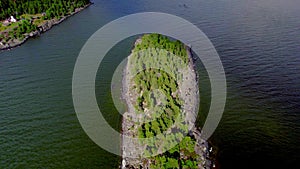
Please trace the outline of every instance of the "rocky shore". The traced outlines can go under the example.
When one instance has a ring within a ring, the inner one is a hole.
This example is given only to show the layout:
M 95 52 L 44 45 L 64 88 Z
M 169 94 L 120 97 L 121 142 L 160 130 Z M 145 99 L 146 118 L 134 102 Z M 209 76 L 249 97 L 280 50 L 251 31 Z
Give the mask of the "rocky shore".
M 207 141 L 201 138 L 201 129 L 194 126 L 198 111 L 198 107 L 197 106 L 199 102 L 198 80 L 194 67 L 193 57 L 189 47 L 187 45 L 186 48 L 189 58 L 188 67 L 189 67 L 188 71 L 183 72 L 183 81 L 179 84 L 178 89 L 179 94 L 180 98 L 184 101 L 183 106 L 183 112 L 186 113 L 186 119 L 190 129 L 188 132 L 188 135 L 196 140 L 196 144 L 194 148 L 196 154 L 198 154 L 199 159 L 196 159 L 199 161 L 198 168 L 202 169 L 206 169 L 211 168 L 211 162 L 209 159 L 210 148 Z M 125 101 L 127 105 L 127 112 L 124 113 L 122 121 L 122 131 L 123 135 L 121 147 L 122 153 L 123 155 L 120 167 L 121 169 L 125 169 L 146 168 L 150 168 L 151 160 L 148 158 L 141 157 L 133 158 L 127 156 L 133 156 L 137 154 L 142 153 L 142 149 L 137 149 L 137 143 L 132 142 L 128 141 L 124 135 L 131 137 L 136 137 L 137 133 L 131 129 L 137 119 L 140 118 L 134 115 L 134 108 L 133 103 L 136 98 L 129 90 L 134 84 L 130 80 L 130 68 L 129 64 L 131 55 L 128 57 L 128 61 L 123 73 L 123 81 L 122 83 L 123 87 L 122 92 L 123 90 L 122 96 Z M 141 39 L 137 39 L 135 44 L 140 43 Z
M 83 10 L 91 5 L 93 3 L 90 3 L 84 6 L 85 7 L 76 8 L 75 11 L 70 14 L 59 19 L 55 18 L 48 20 L 40 25 L 38 28 L 39 29 L 32 32 L 24 34 L 25 36 L 22 40 L 18 39 L 13 39 L 9 41 L 4 45 L 1 42 L 0 45 L 0 50 L 5 50 L 13 48 L 21 45 L 27 41 L 30 38 L 38 36 L 42 33 L 43 33 L 49 30 L 54 26 L 59 24 L 69 17 L 76 14 L 77 13 Z

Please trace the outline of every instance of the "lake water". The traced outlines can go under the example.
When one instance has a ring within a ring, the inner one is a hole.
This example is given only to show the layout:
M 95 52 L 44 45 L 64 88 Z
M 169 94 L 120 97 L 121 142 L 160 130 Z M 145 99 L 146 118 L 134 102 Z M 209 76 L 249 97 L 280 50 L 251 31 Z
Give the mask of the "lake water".
M 120 1 L 114 0 L 107 1 L 101 0 L 94 0 L 95 4 L 47 32 L 40 37 L 30 40 L 23 45 L 12 50 L 0 52 L 0 168 L 118 168 L 120 158 L 96 146 L 83 131 L 77 119 L 73 106 L 71 89 L 73 68 L 80 49 L 89 37 L 102 26 L 114 19 L 128 14 L 147 11 L 162 12 L 173 14 L 185 18 L 200 28 L 210 39 L 216 48 L 223 63 L 227 78 L 228 92 L 227 102 L 224 114 L 220 124 L 210 141 L 216 147 L 218 166 L 222 168 L 299 168 L 300 152 L 300 21 L 300 1 L 296 0 L 239 0 L 204 1 L 200 0 L 124 0 Z M 121 61 L 129 54 L 134 38 L 125 40 L 112 49 L 100 66 L 96 83 L 97 88 L 96 93 L 99 104 L 107 120 L 114 128 L 119 129 L 120 117 L 114 107 L 110 95 L 110 79 L 113 71 Z M 210 98 L 209 85 L 206 73 L 200 63 L 198 69 L 200 77 L 201 111 L 199 117 L 199 126 L 203 123 L 209 106 Z

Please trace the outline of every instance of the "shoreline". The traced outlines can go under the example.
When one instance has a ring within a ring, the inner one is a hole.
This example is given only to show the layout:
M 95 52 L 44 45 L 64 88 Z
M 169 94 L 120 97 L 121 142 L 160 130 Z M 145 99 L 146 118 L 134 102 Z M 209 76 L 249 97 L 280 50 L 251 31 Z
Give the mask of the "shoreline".
M 25 43 L 28 39 L 38 36 L 39 36 L 43 33 L 51 29 L 52 27 L 61 23 L 68 18 L 80 12 L 88 7 L 94 3 L 92 2 L 91 2 L 86 5 L 82 7 L 78 8 L 75 9 L 75 11 L 68 15 L 61 17 L 63 18 L 58 19 L 54 18 L 49 20 L 46 20 L 46 22 L 39 26 L 38 29 L 29 33 L 25 33 L 24 35 L 25 35 L 24 39 L 21 40 L 17 39 L 13 39 L 9 44 L 5 44 L 5 45 L 0 44 L 0 51 L 5 50 L 9 50 L 16 47 L 20 46 Z
M 186 102 L 192 100 L 193 103 L 198 102 L 199 104 L 199 94 L 198 77 L 195 70 L 194 58 L 191 51 L 190 47 L 185 45 L 186 50 L 188 54 L 188 66 L 191 71 L 187 73 L 186 80 L 184 80 L 182 86 L 184 87 L 178 89 L 181 96 Z M 133 136 L 135 133 L 128 130 L 129 126 L 133 125 L 133 122 L 124 117 L 126 117 L 126 113 L 131 112 L 135 109 L 131 103 L 133 99 L 128 90 L 131 85 L 129 79 L 130 71 L 128 67 L 130 58 L 132 51 L 129 56 L 125 67 L 123 71 L 122 88 L 122 99 L 126 102 L 127 110 L 124 114 L 122 121 L 122 135 Z M 198 160 L 200 161 L 198 168 L 212 168 L 212 162 L 209 156 L 211 149 L 209 145 L 208 141 L 201 138 L 201 129 L 191 123 L 192 127 L 188 132 L 188 135 L 192 137 L 196 140 L 195 151 L 200 157 Z M 137 159 L 125 157 L 128 151 L 126 151 L 126 146 L 130 153 L 132 153 L 130 147 L 134 145 L 134 143 L 130 143 L 126 142 L 126 138 L 123 136 L 121 139 L 121 148 L 122 154 L 120 167 L 121 169 L 132 168 L 138 168 L 138 166 L 144 168 L 148 168 L 151 160 L 147 158 Z M 198 110 L 196 106 L 186 106 L 189 105 L 185 103 L 184 110 L 193 110 L 188 112 L 195 112 L 193 113 L 187 113 L 188 122 L 192 121 L 196 121 L 197 114 L 196 110 Z M 195 91 L 194 96 L 197 96 L 195 100 L 191 99 L 192 92 L 188 94 L 184 94 L 180 90 L 185 87 L 187 89 L 192 88 L 192 91 Z M 138 38 L 135 42 L 132 49 L 133 50 L 137 44 L 142 38 Z

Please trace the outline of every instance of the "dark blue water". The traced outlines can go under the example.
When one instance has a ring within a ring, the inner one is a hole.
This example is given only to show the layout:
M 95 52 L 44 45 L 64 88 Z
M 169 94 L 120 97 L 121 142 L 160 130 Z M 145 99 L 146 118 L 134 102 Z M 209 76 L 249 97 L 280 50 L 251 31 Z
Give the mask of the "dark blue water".
M 121 1 L 113 0 L 108 1 L 100 0 L 94 0 L 95 4 L 47 32 L 40 37 L 30 40 L 20 47 L 7 51 L 0 51 L 0 168 L 117 168 L 119 161 L 119 157 L 113 155 L 95 145 L 82 130 L 73 108 L 71 88 L 73 68 L 78 54 L 82 46 L 89 37 L 102 26 L 112 20 L 125 15 L 137 12 L 152 11 L 169 13 L 185 18 L 200 28 L 210 39 L 216 48 L 223 63 L 227 78 L 228 96 L 225 111 L 221 122 L 213 136 L 209 141 L 216 147 L 218 166 L 222 168 L 299 168 L 300 152 L 300 21 L 300 0 L 254 0 L 250 1 L 224 0 L 218 1 L 180 0 L 125 0 Z M 96 91 L 99 102 L 103 107 L 106 120 L 117 129 L 119 125 L 120 118 L 117 114 L 110 99 L 110 92 L 108 86 L 111 74 L 108 70 L 113 70 L 123 58 L 127 56 L 134 39 L 128 39 L 117 46 L 109 54 L 99 71 Z M 205 72 L 199 63 L 201 98 L 200 127 L 209 107 L 209 85 Z

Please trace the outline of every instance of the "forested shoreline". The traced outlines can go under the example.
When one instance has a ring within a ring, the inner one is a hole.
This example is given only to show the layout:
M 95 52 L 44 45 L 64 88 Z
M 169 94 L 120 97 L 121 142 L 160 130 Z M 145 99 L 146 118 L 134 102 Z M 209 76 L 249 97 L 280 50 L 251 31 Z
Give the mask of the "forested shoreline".
M 3 20 L 11 16 L 15 16 L 17 19 L 23 14 L 36 14 L 45 12 L 45 18 L 49 19 L 55 17 L 63 16 L 69 13 L 74 11 L 75 9 L 83 6 L 91 2 L 88 0 L 30 0 L 32 1 L 24 0 L 3 0 L 5 1 L 0 1 L 0 20 Z
M 23 43 L 30 37 L 35 36 L 50 29 L 54 25 L 59 23 L 67 17 L 79 11 L 88 6 L 91 2 L 87 0 L 35 0 L 31 1 L 19 0 L 5 0 L 0 2 L 0 21 L 0 49 L 6 49 L 14 47 L 19 45 Z
M 123 136 L 123 152 L 122 169 L 133 168 L 200 168 L 210 166 L 207 159 L 207 146 L 205 140 L 200 139 L 200 133 L 198 129 L 194 127 L 193 121 L 197 115 L 197 104 L 198 90 L 196 76 L 193 70 L 193 64 L 189 48 L 179 41 L 172 41 L 168 37 L 157 34 L 146 34 L 136 41 L 135 46 L 128 60 L 127 65 L 124 84 L 125 92 L 124 96 L 127 103 L 128 109 L 123 118 L 122 126 L 123 134 L 137 138 L 138 142 L 130 142 Z M 125 157 L 129 154 L 138 156 L 138 158 Z

